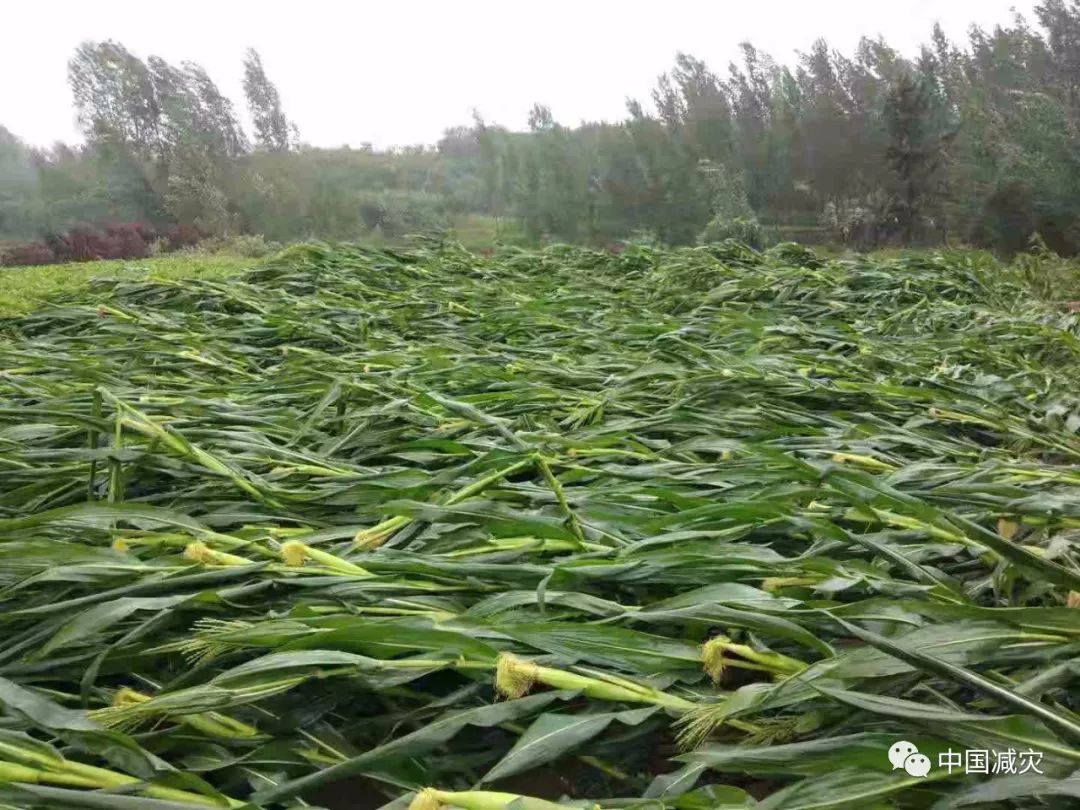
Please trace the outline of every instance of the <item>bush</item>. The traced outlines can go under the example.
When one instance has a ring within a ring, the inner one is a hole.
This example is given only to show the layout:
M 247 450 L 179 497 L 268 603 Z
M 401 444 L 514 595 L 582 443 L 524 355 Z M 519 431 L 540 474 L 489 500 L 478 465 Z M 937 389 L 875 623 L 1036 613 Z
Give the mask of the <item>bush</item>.
M 107 226 L 103 232 L 86 227 L 71 228 L 66 234 L 47 234 L 45 241 L 59 262 L 81 262 L 108 259 L 144 258 L 150 255 L 150 247 L 147 239 L 152 237 L 153 231 L 146 226 L 134 223 Z
M 451 224 L 447 200 L 440 195 L 420 192 L 405 192 L 384 191 L 376 193 L 363 195 L 360 199 L 357 211 L 363 223 L 370 231 L 377 232 L 391 239 L 413 234 L 443 236 L 449 231 Z
M 186 247 L 192 247 L 210 235 L 195 225 L 169 225 L 163 232 L 167 247 L 169 251 L 179 250 Z
M 65 235 L 47 238 L 59 260 L 71 262 L 83 262 L 106 258 L 115 258 L 114 254 L 118 252 L 118 248 L 112 239 L 89 228 L 71 228 Z
M 151 254 L 150 246 L 156 235 L 151 228 L 135 223 L 120 224 L 105 227 L 105 234 L 111 241 L 114 252 L 119 254 L 113 258 L 145 258 Z
M 49 246 L 41 242 L 32 242 L 28 243 L 16 243 L 0 246 L 0 266 L 29 266 L 53 264 L 57 262 L 57 258 Z
M 1071 261 L 1062 257 L 1048 247 L 1040 234 L 1035 233 L 1029 241 L 1027 251 L 1015 255 L 1012 266 L 1018 273 L 1021 280 L 1030 290 L 1035 297 L 1047 301 L 1069 304 L 1071 312 L 1080 296 L 1080 275 L 1075 260 Z
M 764 244 L 764 232 L 762 227 L 755 219 L 741 218 L 727 219 L 715 216 L 706 226 L 698 237 L 698 243 L 703 245 L 731 240 L 736 241 L 759 250 Z
M 208 253 L 233 255 L 254 258 L 259 258 L 281 250 L 281 244 L 274 242 L 267 242 L 261 234 L 239 235 L 227 237 L 211 237 L 200 242 L 197 249 Z
M 625 241 L 626 245 L 631 246 L 641 246 L 653 248 L 657 248 L 661 246 L 661 241 L 655 230 L 641 228 L 633 231 Z
M 142 259 L 167 250 L 175 250 L 196 244 L 207 235 L 195 226 L 170 226 L 161 234 L 154 227 L 143 223 L 134 222 L 109 224 L 99 230 L 86 226 L 71 228 L 66 233 L 47 233 L 41 242 L 11 244 L 0 249 L 0 266 L 38 265 L 52 263 L 83 262 L 104 259 Z M 246 250 L 257 250 L 256 246 L 248 245 Z M 263 255 L 264 252 L 241 255 Z
M 824 266 L 824 261 L 805 245 L 790 241 L 779 243 L 770 248 L 767 255 L 772 259 L 786 265 L 809 268 L 819 268 Z

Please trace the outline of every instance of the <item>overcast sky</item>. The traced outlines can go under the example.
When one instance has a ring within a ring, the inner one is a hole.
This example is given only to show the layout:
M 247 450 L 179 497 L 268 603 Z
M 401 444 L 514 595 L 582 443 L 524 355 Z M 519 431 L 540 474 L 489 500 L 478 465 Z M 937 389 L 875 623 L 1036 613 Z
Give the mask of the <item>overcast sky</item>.
M 474 107 L 489 121 L 522 128 L 534 100 L 548 104 L 561 123 L 622 118 L 626 96 L 646 100 L 658 74 L 668 69 L 679 49 L 700 57 L 722 75 L 744 39 L 786 64 L 820 36 L 848 54 L 861 36 L 883 34 L 889 43 L 910 55 L 927 39 L 936 20 L 953 39 L 963 39 L 972 22 L 988 28 L 1011 21 L 1013 7 L 1033 20 L 1034 0 L 697 0 L 562 0 L 352 1 L 190 0 L 170 4 L 112 0 L 37 0 L 3 5 L 4 39 L 0 49 L 0 123 L 33 145 L 78 140 L 66 77 L 66 62 L 81 40 L 116 39 L 142 57 L 155 54 L 171 61 L 192 60 L 202 64 L 242 111 L 241 63 L 246 47 L 256 47 L 304 141 L 323 147 L 368 142 L 380 146 L 435 142 L 445 127 L 468 122 Z

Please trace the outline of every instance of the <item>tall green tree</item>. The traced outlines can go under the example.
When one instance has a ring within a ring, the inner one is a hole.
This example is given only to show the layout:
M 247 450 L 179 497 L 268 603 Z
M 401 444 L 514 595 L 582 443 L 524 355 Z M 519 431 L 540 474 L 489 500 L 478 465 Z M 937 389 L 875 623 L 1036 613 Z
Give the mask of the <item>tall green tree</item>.
M 148 61 L 159 96 L 169 170 L 165 200 L 170 213 L 180 222 L 196 224 L 212 232 L 229 232 L 237 227 L 236 212 L 231 205 L 241 171 L 237 158 L 246 152 L 247 143 L 231 103 L 199 65 L 187 62 L 178 68 L 158 57 L 151 57 Z
M 260 56 L 254 49 L 248 49 L 244 61 L 244 71 L 243 86 L 254 127 L 255 142 L 258 147 L 273 152 L 284 152 L 294 147 L 299 139 L 295 125 L 291 124 L 283 111 L 278 90 L 266 75 Z
M 513 223 L 531 237 L 604 242 L 644 231 L 665 242 L 691 243 L 706 224 L 753 218 L 799 237 L 821 234 L 858 243 L 954 238 L 1007 251 L 1021 249 L 1036 231 L 1057 251 L 1080 251 L 1080 0 L 1040 0 L 1031 23 L 1019 17 L 990 31 L 976 28 L 959 44 L 934 27 L 920 52 L 902 55 L 881 38 L 863 40 L 846 55 L 819 39 L 791 65 L 779 65 L 747 43 L 722 80 L 702 59 L 681 52 L 658 80 L 649 105 L 629 101 L 625 120 L 564 126 L 541 104 L 533 109 L 528 130 L 516 133 L 481 119 L 447 131 L 436 149 L 301 149 L 257 53 L 246 54 L 243 85 L 254 123 L 254 151 L 250 151 L 231 104 L 201 67 L 139 58 L 115 42 L 84 43 L 71 60 L 69 76 L 87 146 L 29 151 L 0 138 L 0 202 L 5 230 L 35 230 L 116 216 L 196 223 L 221 232 L 243 227 L 278 237 L 359 235 L 369 229 L 406 232 L 422 221 L 442 221 L 444 211 L 484 213 Z
M 186 61 L 179 68 L 154 55 L 144 62 L 115 42 L 83 43 L 69 64 L 69 77 L 78 113 L 90 150 L 113 178 L 126 178 L 129 198 L 142 200 L 147 219 L 153 217 L 154 209 L 162 208 L 176 221 L 196 224 L 213 231 L 228 231 L 236 216 L 230 205 L 241 168 L 237 159 L 247 151 L 247 143 L 232 105 L 201 66 Z
M 890 211 L 903 244 L 911 245 L 918 235 L 927 233 L 932 226 L 931 219 L 943 182 L 941 170 L 945 157 L 945 147 L 952 133 L 935 130 L 936 118 L 933 114 L 933 93 L 930 81 L 912 71 L 904 70 L 896 77 L 885 103 L 885 115 L 889 140 L 886 155 L 891 175 Z
M 124 143 L 144 161 L 160 160 L 162 149 L 161 112 L 159 102 L 160 92 L 147 65 L 120 44 L 112 41 L 81 43 L 68 65 L 68 74 L 78 119 L 88 140 Z
M 24 143 L 4 127 L 0 125 L 0 238 L 26 238 L 38 235 L 34 232 L 40 203 L 39 183 L 33 153 Z
M 728 88 L 731 98 L 738 159 L 744 172 L 747 195 L 750 203 L 756 210 L 764 209 L 775 186 L 775 141 L 768 137 L 772 124 L 772 91 L 770 80 L 775 73 L 775 66 L 749 43 L 742 43 L 743 67 L 730 64 Z

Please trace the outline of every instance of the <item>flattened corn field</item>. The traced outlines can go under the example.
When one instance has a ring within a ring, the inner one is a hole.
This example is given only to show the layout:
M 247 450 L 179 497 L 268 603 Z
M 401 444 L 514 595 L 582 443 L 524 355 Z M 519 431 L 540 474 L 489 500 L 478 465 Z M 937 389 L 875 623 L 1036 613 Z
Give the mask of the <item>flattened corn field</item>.
M 761 254 L 730 244 L 671 252 L 635 246 L 618 256 L 562 246 L 479 257 L 450 246 L 401 252 L 301 245 L 232 280 L 105 280 L 0 327 L 0 807 L 174 810 L 211 807 L 616 808 L 1075 808 L 1080 794 L 1080 347 L 1077 318 L 1039 306 L 1003 267 L 968 253 L 825 261 L 791 244 Z M 891 767 L 887 750 L 902 739 L 932 761 L 925 778 Z M 938 765 L 948 750 L 989 750 L 990 774 Z M 995 751 L 1029 755 L 995 775 Z

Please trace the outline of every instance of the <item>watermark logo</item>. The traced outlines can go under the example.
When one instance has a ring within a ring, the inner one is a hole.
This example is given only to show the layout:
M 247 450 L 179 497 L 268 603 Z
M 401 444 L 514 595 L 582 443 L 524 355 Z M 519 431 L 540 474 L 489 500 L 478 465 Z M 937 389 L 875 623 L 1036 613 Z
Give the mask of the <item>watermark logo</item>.
M 891 746 L 888 753 L 889 760 L 894 770 L 903 769 L 908 775 L 921 778 L 927 776 L 931 767 L 931 761 L 928 757 L 920 753 L 913 743 L 906 741 L 898 741 Z
M 952 748 L 938 755 L 937 767 L 946 769 L 949 774 L 962 769 L 965 774 L 1022 774 L 1029 773 L 1044 774 L 1040 767 L 1044 754 L 1034 750 L 1020 751 L 1010 748 L 1004 751 L 981 749 L 970 749 L 955 752 Z M 888 750 L 888 758 L 893 770 L 901 769 L 913 777 L 922 778 L 928 775 L 932 767 L 930 758 L 920 753 L 913 743 L 902 740 L 894 743 Z

